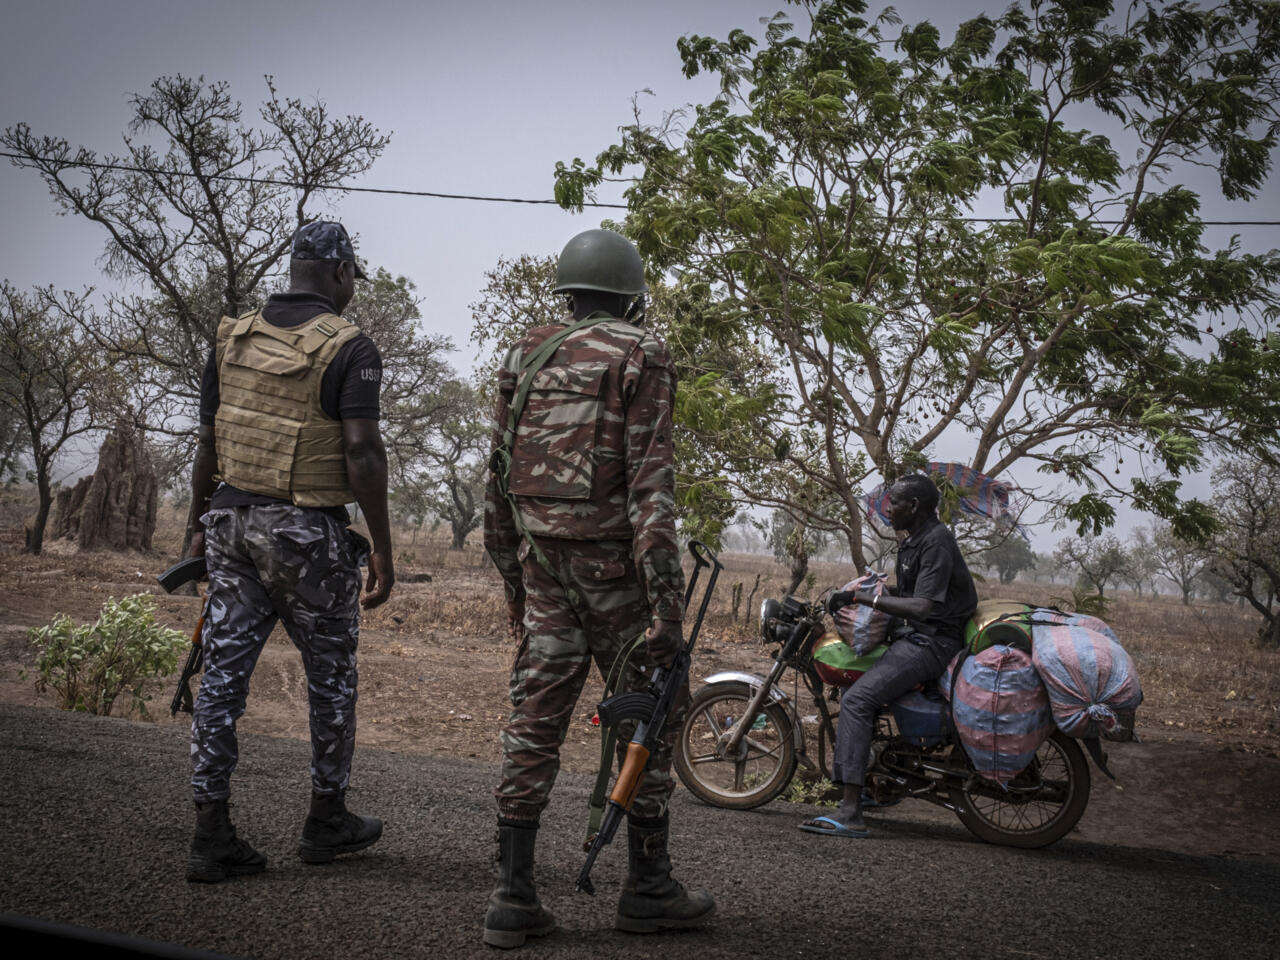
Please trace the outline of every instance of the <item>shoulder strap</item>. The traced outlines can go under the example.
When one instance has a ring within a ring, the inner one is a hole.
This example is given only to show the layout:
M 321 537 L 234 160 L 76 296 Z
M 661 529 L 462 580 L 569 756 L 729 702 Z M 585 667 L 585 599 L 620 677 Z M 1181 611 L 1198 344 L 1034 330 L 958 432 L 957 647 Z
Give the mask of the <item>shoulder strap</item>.
M 503 445 L 509 454 L 514 445 L 517 427 L 525 406 L 535 376 L 567 339 L 575 333 L 608 318 L 603 312 L 596 312 L 570 325 L 550 337 L 535 348 L 522 360 L 519 373 L 520 377 L 515 395 L 508 411 L 508 421 L 503 437 Z
M 565 591 L 566 595 L 575 606 L 581 605 L 581 596 L 571 585 L 563 582 L 521 518 L 517 501 L 509 488 L 511 464 L 517 429 L 535 375 L 571 335 L 609 317 L 602 312 L 597 312 L 572 324 L 548 338 L 531 351 L 520 363 L 521 379 L 510 407 L 501 445 L 495 449 L 490 461 L 490 468 L 495 475 L 500 493 L 508 502 L 514 526 L 528 545 L 536 561 Z

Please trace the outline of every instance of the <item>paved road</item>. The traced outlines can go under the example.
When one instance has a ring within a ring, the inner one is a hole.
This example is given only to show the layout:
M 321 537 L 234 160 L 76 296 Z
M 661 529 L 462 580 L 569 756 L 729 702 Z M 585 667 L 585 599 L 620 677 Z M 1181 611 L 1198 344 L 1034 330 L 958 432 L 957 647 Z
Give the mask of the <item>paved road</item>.
M 240 830 L 271 860 L 266 874 L 212 886 L 187 884 L 182 877 L 193 818 L 186 788 L 187 746 L 183 729 L 0 704 L 1 912 L 127 934 L 186 947 L 254 958 L 502 957 L 478 942 L 484 901 L 493 884 L 492 769 L 482 764 L 375 750 L 359 751 L 351 806 L 386 820 L 385 838 L 373 849 L 327 867 L 305 866 L 293 854 L 308 798 L 306 743 L 245 735 L 234 789 Z M 712 810 L 679 791 L 672 807 L 677 876 L 712 890 L 721 908 L 711 930 L 641 937 L 614 932 L 611 923 L 626 847 L 616 840 L 596 864 L 597 897 L 572 894 L 589 783 L 585 777 L 564 776 L 541 832 L 538 877 L 543 898 L 556 913 L 562 929 L 513 956 L 562 958 L 945 957 L 1019 958 L 1276 957 L 1280 940 L 1280 865 L 1066 841 L 1044 851 L 1025 853 L 981 844 L 956 823 L 881 819 L 873 841 L 811 837 L 793 829 L 806 808 L 778 803 L 746 815 Z

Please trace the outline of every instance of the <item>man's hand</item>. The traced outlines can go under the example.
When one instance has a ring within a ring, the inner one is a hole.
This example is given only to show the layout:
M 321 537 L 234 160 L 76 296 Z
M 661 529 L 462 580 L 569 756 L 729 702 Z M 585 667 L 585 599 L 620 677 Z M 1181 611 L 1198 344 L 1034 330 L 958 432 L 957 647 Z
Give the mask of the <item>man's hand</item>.
M 206 538 L 205 531 L 202 529 L 193 532 L 188 553 L 188 556 L 192 558 L 201 557 L 205 555 L 205 550 Z
M 854 591 L 856 601 L 862 604 L 870 606 L 874 605 L 877 594 L 872 587 L 861 587 Z
M 512 640 L 518 643 L 522 638 L 522 626 L 524 614 L 524 598 L 507 600 L 508 614 L 508 632 Z
M 652 626 L 645 633 L 647 649 L 651 657 L 658 663 L 664 666 L 669 665 L 684 646 L 684 639 L 682 621 L 676 620 L 655 620 Z
M 828 613 L 834 614 L 844 607 L 856 602 L 855 591 L 842 591 L 832 594 L 828 601 Z
M 365 609 L 373 609 L 386 601 L 391 593 L 395 578 L 392 558 L 389 553 L 373 552 L 370 556 L 365 594 L 361 600 L 361 606 Z

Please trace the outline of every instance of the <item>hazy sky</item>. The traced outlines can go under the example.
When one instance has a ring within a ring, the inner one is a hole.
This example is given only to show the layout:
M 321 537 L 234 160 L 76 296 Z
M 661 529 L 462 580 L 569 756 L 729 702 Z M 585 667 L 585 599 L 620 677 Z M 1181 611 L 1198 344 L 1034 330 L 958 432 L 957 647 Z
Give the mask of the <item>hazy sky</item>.
M 630 118 L 632 96 L 647 87 L 640 105 L 653 119 L 679 104 L 706 99 L 713 87 L 709 78 L 683 79 L 674 42 L 687 32 L 724 36 L 735 26 L 761 37 L 759 18 L 786 6 L 778 0 L 653 0 L 625 4 L 608 0 L 477 0 L 448 3 L 367 0 L 358 3 L 153 0 L 44 0 L 5 4 L 6 56 L 0 59 L 0 128 L 27 121 L 37 134 L 57 135 L 102 153 L 120 152 L 130 93 L 143 92 L 156 77 L 178 73 L 227 81 L 251 118 L 266 92 L 263 74 L 273 75 L 281 95 L 324 99 L 334 115 L 360 114 L 393 139 L 360 186 L 549 199 L 557 160 L 592 159 Z M 461 349 L 454 362 L 465 369 L 471 362 L 468 307 L 499 256 L 557 252 L 571 235 L 597 225 L 607 211 L 571 215 L 556 207 L 353 194 L 335 201 L 329 212 L 356 233 L 358 254 L 370 265 L 408 276 L 418 285 L 427 330 L 451 335 Z M 73 217 L 59 217 L 38 175 L 0 160 L 0 205 L 4 218 L 2 276 L 21 288 L 52 283 L 61 287 L 112 286 L 96 267 L 105 242 L 103 229 Z M 930 18 L 949 36 L 956 22 L 982 12 L 1000 14 L 1007 2 L 909 0 L 894 5 L 907 22 Z M 1280 194 L 1275 178 L 1254 204 L 1228 204 L 1211 196 L 1212 178 L 1193 184 L 1205 192 L 1204 217 L 1277 217 Z M 1246 249 L 1280 247 L 1280 229 L 1242 229 Z M 1224 242 L 1229 230 L 1211 232 L 1210 242 Z M 802 24 L 803 10 L 788 7 Z

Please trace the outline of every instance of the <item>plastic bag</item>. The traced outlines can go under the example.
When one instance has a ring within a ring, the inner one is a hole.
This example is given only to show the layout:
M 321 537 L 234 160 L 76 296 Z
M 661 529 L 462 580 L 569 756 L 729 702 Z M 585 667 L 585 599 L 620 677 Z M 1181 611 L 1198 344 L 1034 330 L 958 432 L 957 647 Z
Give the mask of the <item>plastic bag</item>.
M 841 638 L 851 647 L 855 654 L 864 655 L 886 640 L 892 619 L 886 612 L 861 603 L 852 603 L 840 609 L 834 616 L 836 629 Z M 843 592 L 870 587 L 877 596 L 885 595 L 887 574 L 869 571 L 866 575 L 851 581 L 841 588 Z

